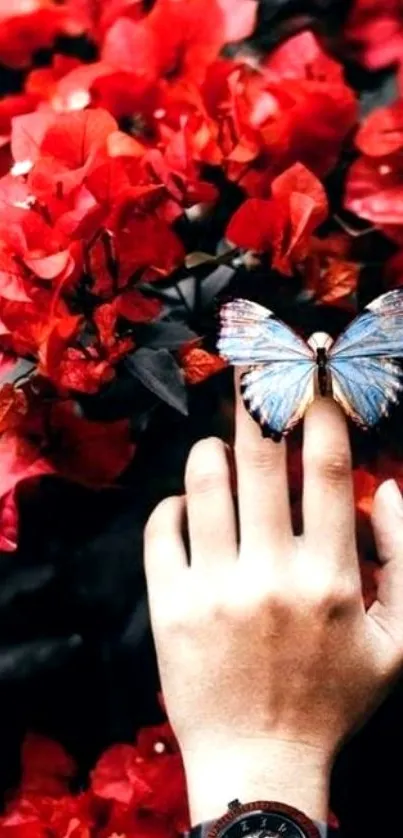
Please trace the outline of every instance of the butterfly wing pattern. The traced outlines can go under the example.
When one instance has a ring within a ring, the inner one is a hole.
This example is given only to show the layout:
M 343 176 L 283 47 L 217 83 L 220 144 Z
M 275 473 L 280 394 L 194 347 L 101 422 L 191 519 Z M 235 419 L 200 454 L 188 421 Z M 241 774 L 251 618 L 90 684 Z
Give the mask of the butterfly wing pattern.
M 403 289 L 397 289 L 381 296 L 368 305 L 362 314 L 355 318 L 339 337 L 330 349 L 328 366 L 332 377 L 333 396 L 349 416 L 361 427 L 366 428 L 376 425 L 382 417 L 387 417 L 391 405 L 397 401 L 403 388 L 403 374 L 401 368 L 395 359 L 403 357 Z
M 264 435 L 279 438 L 290 430 L 302 417 L 314 394 L 314 375 L 316 364 L 314 352 L 305 342 L 286 325 L 274 317 L 270 310 L 253 302 L 242 299 L 237 299 L 223 305 L 221 309 L 221 329 L 217 347 L 220 354 L 232 364 L 251 367 L 241 377 L 241 393 L 248 410 L 260 424 Z

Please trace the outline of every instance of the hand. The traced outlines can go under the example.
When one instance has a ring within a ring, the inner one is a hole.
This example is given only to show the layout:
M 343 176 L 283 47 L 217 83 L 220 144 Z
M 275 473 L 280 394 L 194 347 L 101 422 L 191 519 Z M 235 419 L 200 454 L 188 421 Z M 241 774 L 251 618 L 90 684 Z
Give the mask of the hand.
M 145 532 L 145 564 L 153 630 L 167 712 L 181 748 L 187 777 L 192 822 L 221 815 L 230 799 L 278 799 L 301 808 L 311 817 L 326 820 L 329 774 L 334 757 L 344 740 L 380 702 L 403 665 L 403 502 L 394 480 L 380 486 L 374 502 L 373 525 L 383 567 L 378 600 L 366 614 L 362 597 L 355 538 L 355 522 L 350 447 L 345 419 L 332 399 L 317 398 L 305 417 L 303 452 L 303 536 L 295 539 L 291 528 L 285 446 L 264 439 L 237 395 L 235 452 L 238 496 L 239 538 L 225 446 L 216 438 L 197 443 L 189 456 L 185 479 L 186 496 L 165 499 L 152 514 Z M 189 566 L 182 534 L 187 520 L 190 543 Z

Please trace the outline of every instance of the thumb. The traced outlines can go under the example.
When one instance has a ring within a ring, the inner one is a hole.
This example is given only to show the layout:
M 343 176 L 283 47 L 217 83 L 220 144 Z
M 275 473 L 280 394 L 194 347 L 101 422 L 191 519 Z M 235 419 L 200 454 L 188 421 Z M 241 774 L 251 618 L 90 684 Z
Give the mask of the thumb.
M 370 608 L 368 614 L 373 618 L 393 637 L 398 641 L 403 649 L 403 499 L 399 488 L 395 480 L 390 479 L 380 485 L 375 495 L 372 513 L 372 522 L 378 555 L 382 568 L 380 575 L 377 600 Z

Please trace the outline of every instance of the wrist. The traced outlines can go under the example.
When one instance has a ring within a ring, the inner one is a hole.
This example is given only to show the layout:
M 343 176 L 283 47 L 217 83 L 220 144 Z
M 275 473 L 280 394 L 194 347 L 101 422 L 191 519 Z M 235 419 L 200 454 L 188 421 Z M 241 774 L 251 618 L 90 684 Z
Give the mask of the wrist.
M 245 802 L 256 800 L 276 800 L 299 809 L 313 820 L 326 822 L 328 815 L 329 791 L 332 762 L 322 752 L 311 746 L 299 742 L 257 740 L 237 741 L 209 748 L 206 746 L 182 753 L 186 777 L 190 816 L 192 826 L 203 821 L 218 818 L 227 810 L 228 802 L 236 797 Z

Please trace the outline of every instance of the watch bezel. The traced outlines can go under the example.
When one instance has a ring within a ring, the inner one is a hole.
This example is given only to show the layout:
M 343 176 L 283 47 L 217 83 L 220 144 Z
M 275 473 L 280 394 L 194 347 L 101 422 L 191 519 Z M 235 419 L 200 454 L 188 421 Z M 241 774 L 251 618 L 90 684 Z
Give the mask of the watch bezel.
M 274 801 L 263 801 L 259 800 L 237 805 L 236 809 L 231 809 L 217 820 L 216 820 L 207 833 L 206 838 L 217 838 L 222 829 L 227 828 L 233 823 L 238 820 L 240 816 L 259 812 L 267 812 L 275 814 L 283 815 L 294 821 L 298 827 L 306 832 L 306 838 L 321 838 L 319 830 L 312 820 L 302 812 L 296 808 L 280 802 Z

